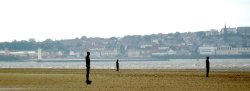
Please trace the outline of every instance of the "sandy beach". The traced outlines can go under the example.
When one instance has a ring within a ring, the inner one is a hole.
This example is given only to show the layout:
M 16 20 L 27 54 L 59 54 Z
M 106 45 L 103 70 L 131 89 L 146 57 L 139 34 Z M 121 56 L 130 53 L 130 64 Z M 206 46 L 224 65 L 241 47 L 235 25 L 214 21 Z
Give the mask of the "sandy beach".
M 18 68 L 12 69 L 6 69 L 2 68 L 0 71 L 0 91 L 143 91 L 204 91 L 250 91 L 250 72 L 232 71 L 210 71 L 210 77 L 206 79 L 204 70 L 121 70 L 118 72 L 114 70 L 100 70 L 96 69 L 92 70 L 91 69 L 90 78 L 93 81 L 91 85 L 87 85 L 85 82 L 85 69 L 22 69 Z

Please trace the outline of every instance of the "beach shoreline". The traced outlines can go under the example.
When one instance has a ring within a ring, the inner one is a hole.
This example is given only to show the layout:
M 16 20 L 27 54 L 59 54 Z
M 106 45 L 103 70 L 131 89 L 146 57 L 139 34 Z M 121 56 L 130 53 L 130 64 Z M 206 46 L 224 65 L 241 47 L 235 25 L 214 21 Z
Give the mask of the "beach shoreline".
M 139 91 L 143 89 L 145 91 L 162 91 L 166 90 L 173 91 L 178 91 L 182 90 L 187 91 L 248 91 L 250 88 L 250 71 L 229 71 L 211 70 L 209 78 L 205 77 L 205 70 L 201 69 L 196 70 L 192 69 L 121 69 L 118 72 L 114 69 L 91 69 L 90 78 L 93 82 L 90 86 L 85 83 L 85 69 L 74 69 L 36 68 L 0 68 L 0 90 L 23 91 L 60 91 L 94 91 L 98 90 L 103 91 Z

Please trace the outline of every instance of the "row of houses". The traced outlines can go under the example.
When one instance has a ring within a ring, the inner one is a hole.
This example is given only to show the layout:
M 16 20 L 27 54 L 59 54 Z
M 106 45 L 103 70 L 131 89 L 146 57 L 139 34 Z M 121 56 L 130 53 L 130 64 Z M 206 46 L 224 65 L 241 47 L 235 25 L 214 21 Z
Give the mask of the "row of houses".
M 203 46 L 198 48 L 198 53 L 201 55 L 246 55 L 250 54 L 250 48 L 242 48 L 244 47 L 238 48 L 233 48 L 229 46 L 214 47 L 212 46 Z M 60 51 L 59 51 L 55 53 L 44 52 L 46 51 L 41 52 L 41 49 L 38 49 L 38 51 L 5 51 L 0 51 L 0 55 L 7 55 L 22 56 L 26 56 L 32 58 L 39 58 L 37 59 L 46 58 L 53 58 L 62 57 L 63 55 L 64 54 Z M 127 53 L 127 57 L 146 57 L 157 56 L 172 55 L 176 55 L 180 54 L 176 51 L 168 47 L 159 47 L 158 49 L 162 51 L 158 52 L 152 52 L 148 50 L 128 50 Z M 119 57 L 119 52 L 116 48 L 116 50 L 108 50 L 110 51 L 104 50 L 94 50 L 96 51 L 91 50 L 91 56 L 97 58 L 108 58 Z M 72 51 L 70 51 L 67 57 L 70 58 L 80 58 L 85 55 L 84 54 L 82 55 L 79 53 Z M 186 51 L 181 51 L 184 52 Z M 192 54 L 187 54 L 190 55 Z
M 37 52 L 35 51 L 0 51 L 0 55 L 9 55 L 20 56 L 24 56 L 37 57 Z
M 180 50 L 180 49 L 177 51 L 172 49 L 168 47 L 158 47 L 158 50 L 156 51 L 149 50 L 145 50 L 131 49 L 127 50 L 126 57 L 141 57 L 148 58 L 152 56 L 156 56 L 173 55 L 184 55 L 188 56 L 193 54 L 187 50 Z M 229 46 L 214 47 L 210 47 L 202 46 L 204 47 L 199 47 L 198 50 L 197 50 L 200 55 L 245 55 L 250 54 L 250 48 L 246 48 L 242 47 L 233 48 Z M 102 50 L 104 51 L 93 51 L 91 54 L 91 56 L 96 57 L 119 57 L 119 51 L 117 50 L 106 51 Z
M 250 48 L 242 48 L 244 47 L 238 48 L 233 48 L 229 46 L 223 46 L 219 47 L 199 47 L 199 53 L 202 55 L 243 55 L 250 54 Z

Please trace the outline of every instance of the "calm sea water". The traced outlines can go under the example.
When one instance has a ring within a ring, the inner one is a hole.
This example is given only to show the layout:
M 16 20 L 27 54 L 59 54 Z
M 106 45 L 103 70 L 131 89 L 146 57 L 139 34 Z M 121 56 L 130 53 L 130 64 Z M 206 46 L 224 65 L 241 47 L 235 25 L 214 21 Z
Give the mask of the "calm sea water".
M 163 61 L 153 61 L 155 60 L 149 61 L 119 61 L 120 67 L 120 69 L 204 69 L 205 67 L 205 59 L 171 59 L 173 60 Z M 30 62 L 26 61 L 28 62 L 0 62 L 0 68 L 69 68 L 84 69 L 85 67 L 85 61 L 81 62 Z M 210 65 L 211 69 L 234 70 L 237 70 L 250 71 L 250 59 L 210 59 Z M 115 69 L 115 60 L 113 61 L 92 61 L 91 64 L 91 68 L 94 69 Z

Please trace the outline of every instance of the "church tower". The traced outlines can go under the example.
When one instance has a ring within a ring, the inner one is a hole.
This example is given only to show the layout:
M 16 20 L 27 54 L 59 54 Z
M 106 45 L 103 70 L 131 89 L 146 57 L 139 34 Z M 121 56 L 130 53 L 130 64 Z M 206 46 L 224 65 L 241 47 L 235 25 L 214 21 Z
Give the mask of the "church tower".
M 227 35 L 227 28 L 225 23 L 224 31 L 224 35 Z
M 227 41 L 227 38 L 228 34 L 226 25 L 225 23 L 223 36 L 224 41 Z

